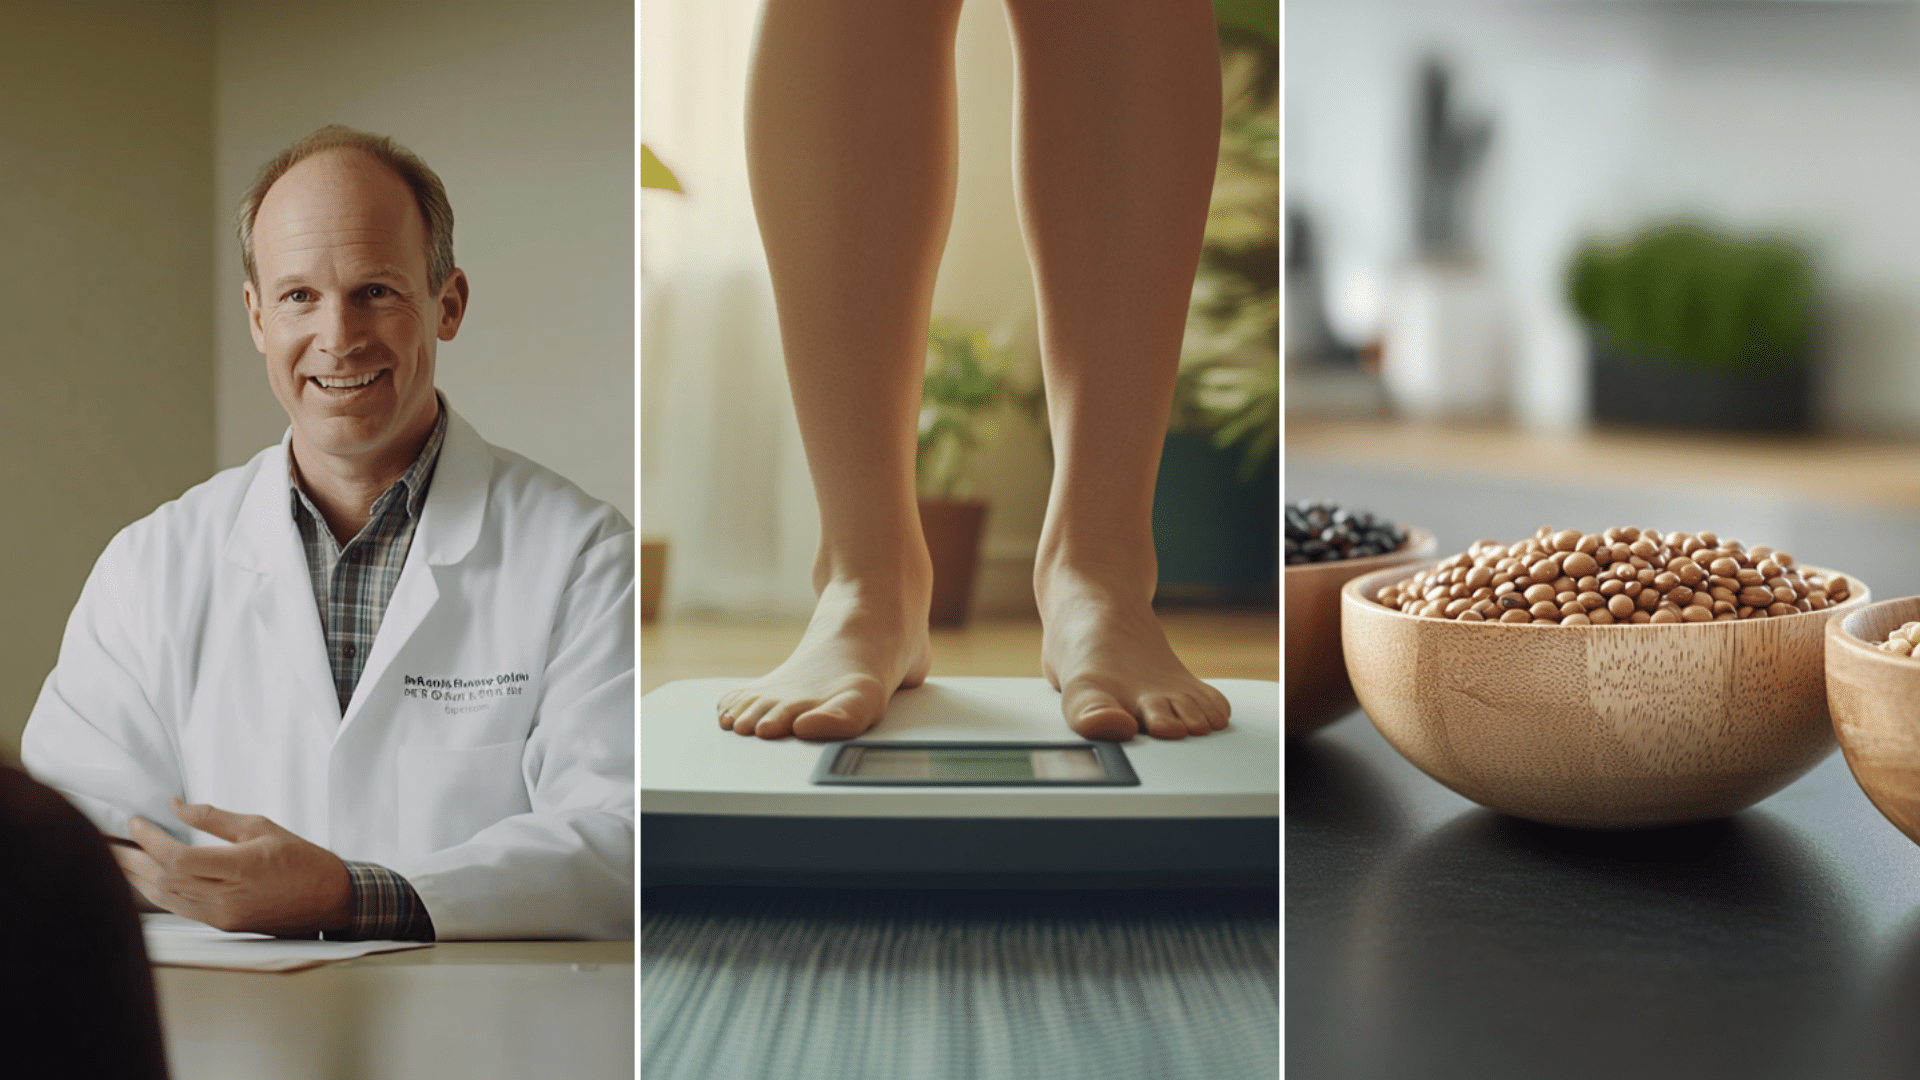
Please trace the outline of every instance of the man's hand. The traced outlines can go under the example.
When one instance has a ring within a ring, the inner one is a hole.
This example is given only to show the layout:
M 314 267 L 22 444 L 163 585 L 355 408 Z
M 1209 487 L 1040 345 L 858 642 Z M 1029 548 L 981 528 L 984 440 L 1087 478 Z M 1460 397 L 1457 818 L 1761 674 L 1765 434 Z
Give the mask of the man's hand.
M 139 818 L 130 819 L 129 831 L 138 848 L 113 845 L 112 852 L 138 893 L 166 910 L 225 930 L 287 935 L 347 929 L 351 910 L 351 888 L 345 864 L 334 854 L 295 835 L 263 816 L 236 814 L 207 805 L 188 804 L 175 797 L 172 809 L 183 823 L 231 842 L 229 847 L 196 847 L 183 844 L 159 828 Z

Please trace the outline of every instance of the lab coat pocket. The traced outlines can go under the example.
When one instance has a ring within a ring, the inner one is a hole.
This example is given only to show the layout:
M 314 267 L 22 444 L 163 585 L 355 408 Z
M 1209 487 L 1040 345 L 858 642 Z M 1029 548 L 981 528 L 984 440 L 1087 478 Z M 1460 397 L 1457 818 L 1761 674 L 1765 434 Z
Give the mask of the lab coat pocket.
M 510 816 L 528 812 L 531 807 L 521 769 L 525 742 L 513 742 L 473 748 L 451 749 L 421 746 L 401 746 L 398 758 L 398 838 L 402 854 L 411 858 L 461 844 L 482 830 Z

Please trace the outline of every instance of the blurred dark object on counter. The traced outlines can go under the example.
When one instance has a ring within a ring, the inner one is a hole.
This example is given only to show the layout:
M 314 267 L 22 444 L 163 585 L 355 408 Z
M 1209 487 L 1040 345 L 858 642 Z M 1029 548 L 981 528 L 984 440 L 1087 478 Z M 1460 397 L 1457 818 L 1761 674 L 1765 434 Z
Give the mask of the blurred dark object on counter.
M 1288 366 L 1311 365 L 1338 368 L 1352 368 L 1358 364 L 1359 351 L 1341 342 L 1333 332 L 1328 318 L 1324 271 L 1313 225 L 1305 209 L 1289 205 L 1286 218 L 1286 354 Z
M 1421 65 L 1420 77 L 1414 194 L 1417 251 L 1421 259 L 1435 261 L 1472 260 L 1470 216 L 1473 177 L 1491 142 L 1492 123 L 1484 117 L 1465 118 L 1458 114 L 1451 90 L 1451 77 L 1439 59 L 1429 58 Z

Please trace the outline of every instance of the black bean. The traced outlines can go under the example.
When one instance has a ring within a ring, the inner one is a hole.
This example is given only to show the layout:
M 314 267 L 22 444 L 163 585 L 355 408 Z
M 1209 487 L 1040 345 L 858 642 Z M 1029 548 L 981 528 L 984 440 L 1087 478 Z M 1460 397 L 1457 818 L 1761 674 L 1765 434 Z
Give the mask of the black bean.
M 1289 565 L 1369 557 L 1398 549 L 1409 536 L 1406 531 L 1370 512 L 1351 510 L 1331 501 L 1287 503 L 1285 510 L 1285 558 Z

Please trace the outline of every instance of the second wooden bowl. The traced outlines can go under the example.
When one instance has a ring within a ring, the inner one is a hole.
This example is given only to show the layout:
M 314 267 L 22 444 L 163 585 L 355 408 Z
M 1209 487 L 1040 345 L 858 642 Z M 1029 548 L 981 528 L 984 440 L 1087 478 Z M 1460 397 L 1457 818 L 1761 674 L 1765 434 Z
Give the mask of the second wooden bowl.
M 1408 527 L 1408 539 L 1394 552 L 1365 558 L 1287 566 L 1284 571 L 1285 639 L 1285 731 L 1289 739 L 1309 733 L 1351 712 L 1358 705 L 1342 655 L 1340 624 L 1340 589 L 1353 578 L 1389 567 L 1431 559 L 1437 549 L 1435 537 L 1426 529 Z
M 1740 621 L 1666 625 L 1546 626 L 1459 622 L 1410 616 L 1375 602 L 1378 590 L 1424 567 L 1410 564 L 1352 580 L 1342 589 L 1344 654 L 1360 704 L 1386 739 L 1414 764 L 1452 790 L 1491 809 L 1541 823 L 1586 828 L 1649 828 L 1713 819 L 1744 809 L 1803 775 L 1832 752 L 1834 741 L 1827 705 L 1824 634 L 1831 615 L 1849 613 L 1871 600 L 1861 583 L 1847 603 L 1827 611 Z
M 1920 659 L 1884 652 L 1874 646 L 1906 622 L 1920 620 L 1920 596 L 1875 603 L 1833 621 L 1827 628 L 1826 654 L 1827 692 L 1834 728 L 1852 774 L 1875 806 L 1909 838 L 1920 844 Z

